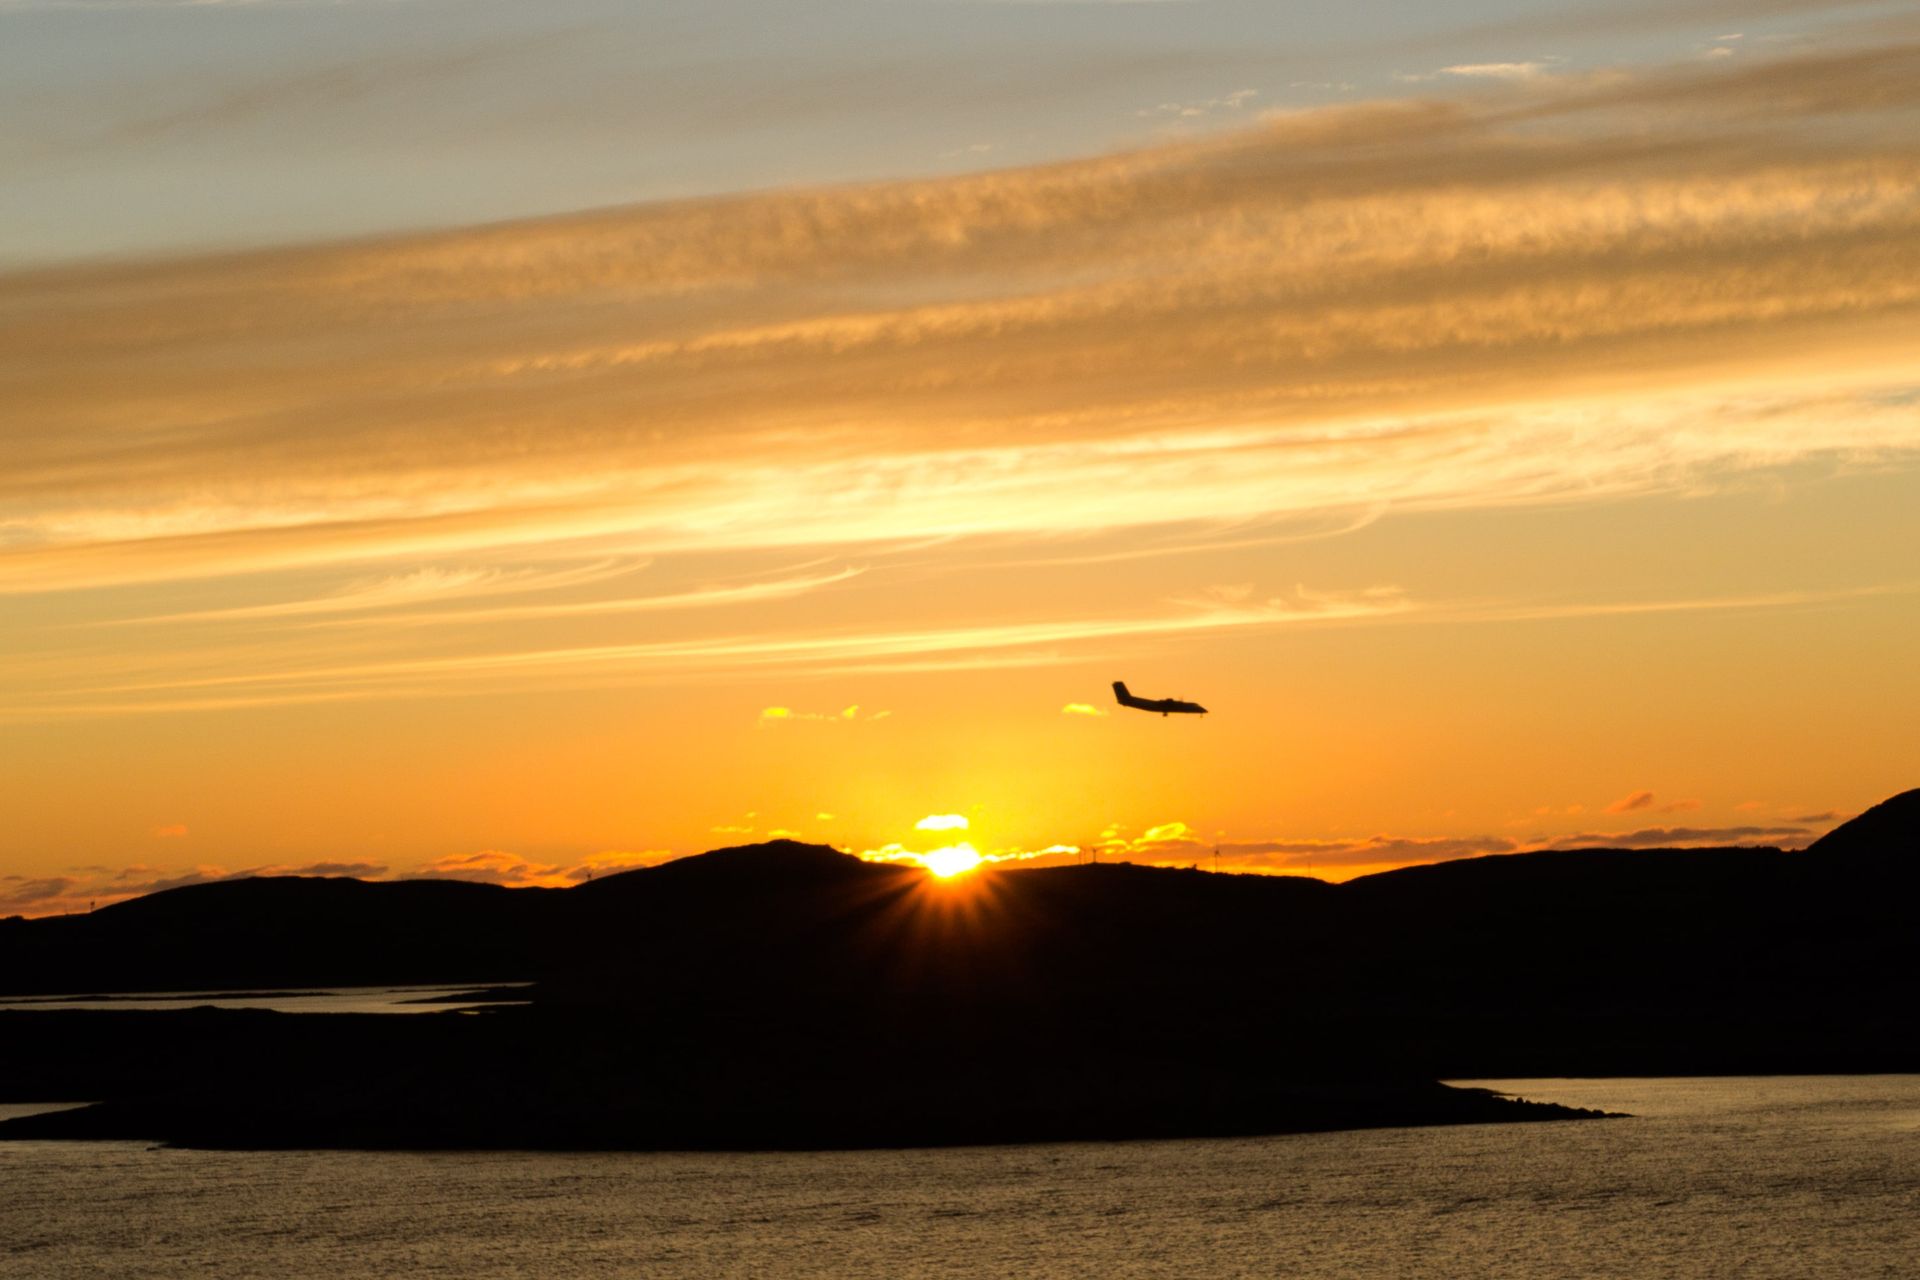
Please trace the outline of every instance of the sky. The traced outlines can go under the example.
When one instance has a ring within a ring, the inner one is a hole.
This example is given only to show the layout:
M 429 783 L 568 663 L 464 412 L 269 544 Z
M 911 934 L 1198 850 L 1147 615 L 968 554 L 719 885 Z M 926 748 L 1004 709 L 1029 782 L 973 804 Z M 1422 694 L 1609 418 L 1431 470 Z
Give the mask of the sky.
M 0 0 L 0 913 L 53 914 L 197 879 L 268 870 L 554 884 L 781 834 L 910 862 L 946 849 L 1029 866 L 1093 857 L 1337 878 L 1439 859 L 1574 845 L 1803 844 L 1920 778 L 1920 95 L 1920 18 L 1909 6 L 1809 0 L 1573 4 L 911 3 L 496 4 L 480 0 Z M 1146 696 L 1195 698 L 1211 715 L 1159 718 L 1114 706 L 1113 679 Z

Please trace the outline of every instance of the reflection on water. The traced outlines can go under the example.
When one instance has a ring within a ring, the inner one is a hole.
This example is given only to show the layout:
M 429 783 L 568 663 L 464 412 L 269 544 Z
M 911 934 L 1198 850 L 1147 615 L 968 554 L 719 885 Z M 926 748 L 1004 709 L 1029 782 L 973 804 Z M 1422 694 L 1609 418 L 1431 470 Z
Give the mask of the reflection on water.
M 69 1102 L 61 1103 L 36 1102 L 32 1103 L 0 1103 L 0 1121 L 8 1120 L 33 1115 L 49 1113 L 72 1109 L 80 1106 L 89 1105 L 85 1102 Z
M 83 995 L 19 996 L 0 998 L 0 1010 L 163 1010 L 202 1007 L 324 1013 L 413 1013 L 436 1012 L 502 1002 L 448 998 L 479 991 L 473 984 L 357 987 L 299 990 L 168 992 L 160 993 L 90 993 Z M 532 984 L 516 983 L 494 985 L 486 990 L 520 989 Z
M 98 1275 L 567 1277 L 584 1275 L 878 1277 L 940 1275 L 1129 1276 L 1854 1277 L 1910 1275 L 1920 1248 L 1920 1076 L 1678 1080 L 1480 1082 L 1528 1096 L 1638 1114 L 1611 1122 L 1393 1130 L 1256 1139 L 807 1154 L 429 1154 L 185 1152 L 125 1144 L 0 1144 L 0 1273 L 60 1279 Z

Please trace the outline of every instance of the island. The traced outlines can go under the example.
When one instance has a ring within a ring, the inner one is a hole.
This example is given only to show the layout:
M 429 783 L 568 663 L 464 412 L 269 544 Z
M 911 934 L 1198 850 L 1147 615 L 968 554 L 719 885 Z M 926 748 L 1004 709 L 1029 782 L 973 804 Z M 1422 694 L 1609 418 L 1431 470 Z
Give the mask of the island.
M 1910 907 L 1920 841 L 1920 790 L 1879 805 L 1805 849 L 1570 850 L 1463 859 L 1330 884 L 1315 879 L 1110 865 L 985 871 L 948 881 L 791 840 L 728 848 L 559 890 L 290 877 L 244 879 L 174 889 L 77 917 L 0 921 L 0 984 L 17 993 L 529 981 L 526 1003 L 402 1016 L 222 1010 L 0 1011 L 0 1101 L 85 1101 L 92 1105 L 0 1122 L 0 1138 L 109 1138 L 234 1147 L 641 1149 L 858 1147 L 1257 1134 L 1374 1126 L 1569 1119 L 1593 1114 L 1437 1083 L 1444 1078 L 1920 1070 L 1920 1035 L 1904 1012 L 1917 973 Z

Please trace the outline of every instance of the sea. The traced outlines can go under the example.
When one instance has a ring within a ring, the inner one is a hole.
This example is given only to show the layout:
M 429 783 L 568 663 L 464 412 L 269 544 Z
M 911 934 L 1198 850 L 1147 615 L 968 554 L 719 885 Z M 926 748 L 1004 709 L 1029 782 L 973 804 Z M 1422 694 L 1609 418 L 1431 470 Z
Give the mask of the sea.
M 1464 1082 L 1542 1100 L 1632 1114 L 1631 1119 L 1383 1130 L 1241 1139 L 812 1153 L 535 1154 L 190 1151 L 132 1143 L 0 1143 L 0 1276 L 56 1280 L 68 1277 L 643 1277 L 1526 1277 L 1920 1277 L 1920 1075 L 1699 1079 L 1555 1079 Z M 1074 1088 L 1064 1079 L 1020 1087 Z
M 292 1013 L 352 1013 L 401 1014 L 434 1013 L 477 1007 L 482 1004 L 511 1004 L 523 1002 L 503 997 L 509 993 L 529 989 L 533 984 L 521 982 L 476 989 L 473 984 L 341 987 L 304 990 L 161 992 L 154 993 L 124 992 L 0 997 L 0 1011 L 25 1010 L 157 1011 L 207 1007 L 226 1009 L 255 1009 Z M 472 994 L 471 1002 L 460 998 Z

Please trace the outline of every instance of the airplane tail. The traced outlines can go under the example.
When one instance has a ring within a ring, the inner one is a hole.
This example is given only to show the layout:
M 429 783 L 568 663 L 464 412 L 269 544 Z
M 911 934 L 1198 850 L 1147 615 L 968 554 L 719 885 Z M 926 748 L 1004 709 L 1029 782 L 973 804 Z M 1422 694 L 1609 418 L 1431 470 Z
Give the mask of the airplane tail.
M 1126 685 L 1123 681 L 1113 681 L 1112 686 L 1117 701 L 1123 704 L 1127 703 L 1131 697 Z

